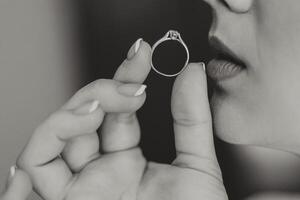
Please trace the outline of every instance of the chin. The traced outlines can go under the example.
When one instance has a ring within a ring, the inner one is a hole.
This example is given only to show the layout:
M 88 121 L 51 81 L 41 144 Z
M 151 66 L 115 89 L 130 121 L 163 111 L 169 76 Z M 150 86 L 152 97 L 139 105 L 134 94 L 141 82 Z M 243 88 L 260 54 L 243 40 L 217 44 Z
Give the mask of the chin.
M 250 128 L 251 124 L 246 118 L 243 113 L 239 111 L 235 105 L 225 101 L 224 99 L 220 99 L 215 97 L 213 97 L 211 102 L 211 106 L 213 119 L 213 126 L 215 135 L 222 140 L 228 143 L 239 145 L 257 145 L 261 147 L 263 139 L 261 134 L 258 134 L 259 130 L 257 130 L 257 124 L 255 128 Z
M 294 153 L 300 155 L 300 129 L 298 120 L 300 117 L 284 117 L 283 112 L 274 112 L 271 114 L 264 110 L 246 110 L 244 105 L 240 105 L 236 102 L 213 94 L 211 101 L 211 107 L 213 119 L 214 134 L 219 138 L 224 141 L 231 144 L 264 147 Z

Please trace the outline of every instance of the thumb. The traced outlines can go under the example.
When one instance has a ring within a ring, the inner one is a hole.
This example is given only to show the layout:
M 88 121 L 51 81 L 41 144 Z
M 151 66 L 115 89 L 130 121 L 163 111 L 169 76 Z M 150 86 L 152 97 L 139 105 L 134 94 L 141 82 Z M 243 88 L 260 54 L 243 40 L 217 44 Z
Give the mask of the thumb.
M 10 174 L 8 179 L 7 182 L 6 188 L 4 192 L 0 197 L 1 200 L 26 200 L 30 194 L 32 190 L 32 185 L 29 176 L 23 171 L 19 169 L 18 169 L 14 166 L 13 165 L 10 169 Z
M 207 91 L 207 83 L 204 63 L 194 63 L 188 65 L 184 72 L 177 77 L 173 87 L 171 107 L 174 120 L 175 144 L 177 155 L 173 165 L 195 169 L 212 175 L 220 179 L 221 175 L 215 152 L 213 139 L 212 122 Z

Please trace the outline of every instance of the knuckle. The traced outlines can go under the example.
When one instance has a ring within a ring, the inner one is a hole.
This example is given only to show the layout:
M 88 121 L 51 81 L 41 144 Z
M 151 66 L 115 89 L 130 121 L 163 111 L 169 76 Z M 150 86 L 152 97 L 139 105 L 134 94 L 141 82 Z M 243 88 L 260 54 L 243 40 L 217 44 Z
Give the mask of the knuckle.
M 103 85 L 105 85 L 107 81 L 107 79 L 98 79 L 96 80 L 92 83 L 94 87 L 99 88 L 103 87 Z
M 97 96 L 101 94 L 103 95 L 104 94 L 114 89 L 114 86 L 116 83 L 114 80 L 110 79 L 100 79 L 96 80 L 93 84 L 91 88 L 93 94 Z
M 97 91 L 102 90 L 106 87 L 111 83 L 112 83 L 112 80 L 110 79 L 99 79 L 95 81 L 94 80 L 92 88 L 96 90 Z
M 186 126 L 210 126 L 212 123 L 210 116 L 203 116 L 197 115 L 199 114 L 191 111 L 191 110 L 183 108 L 181 108 L 178 106 L 174 108 L 173 107 L 172 111 L 174 122 L 179 125 Z
M 197 119 L 193 119 L 189 117 L 176 117 L 175 119 L 174 117 L 174 122 L 179 125 L 184 126 L 190 127 L 193 126 L 207 126 L 211 124 L 211 120 L 207 119 L 200 119 L 202 120 Z
M 24 153 L 23 153 L 19 155 L 16 162 L 16 166 L 20 169 L 25 170 L 23 171 L 28 171 L 29 166 L 29 164 L 30 166 L 29 161 L 26 157 Z
M 36 128 L 32 137 L 35 138 L 43 138 L 54 137 L 59 132 L 65 132 L 66 130 L 65 126 L 66 127 L 71 126 L 70 120 L 68 118 L 68 113 L 67 111 L 59 110 L 50 115 L 43 123 Z
M 182 168 L 184 168 L 197 171 L 198 172 L 206 174 L 217 179 L 218 181 L 223 182 L 222 177 L 222 173 L 217 160 L 210 157 L 206 157 L 197 155 L 189 154 L 185 152 L 181 153 L 180 153 L 178 157 L 174 160 L 172 164 Z
M 58 122 L 62 121 L 62 111 L 57 111 L 53 113 L 50 116 L 36 128 L 29 141 L 32 140 L 37 137 L 44 137 L 48 134 L 54 134 L 55 131 L 52 130 L 56 129 L 59 125 L 60 123 Z M 28 155 L 28 152 L 26 151 L 27 147 L 28 146 L 26 146 L 23 151 L 18 157 L 16 163 L 19 168 L 25 170 L 29 170 L 30 166 L 32 165 L 31 160 L 31 155 Z M 31 144 L 26 144 L 29 145 Z
M 78 91 L 76 93 L 74 96 L 81 96 L 83 94 L 92 92 L 102 90 L 104 86 L 108 84 L 109 79 L 98 79 L 94 81 L 85 86 Z

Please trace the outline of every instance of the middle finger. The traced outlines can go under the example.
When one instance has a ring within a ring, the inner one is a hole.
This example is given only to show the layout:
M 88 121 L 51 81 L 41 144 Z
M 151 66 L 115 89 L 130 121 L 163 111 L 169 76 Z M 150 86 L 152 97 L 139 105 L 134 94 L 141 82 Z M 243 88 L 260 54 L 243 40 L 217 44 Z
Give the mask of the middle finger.
M 140 140 L 140 129 L 136 114 L 131 112 L 125 113 L 110 113 L 106 115 L 103 123 L 103 127 L 101 133 L 101 139 L 102 137 L 101 146 L 103 151 L 107 153 L 110 152 L 114 152 L 122 150 L 130 149 L 137 146 Z M 117 70 L 114 76 L 114 80 L 127 83 L 129 82 L 134 83 L 143 83 L 148 75 L 151 68 L 150 64 L 151 54 L 151 48 L 149 44 L 145 42 L 141 39 L 138 39 L 135 43 L 129 50 L 127 58 Z

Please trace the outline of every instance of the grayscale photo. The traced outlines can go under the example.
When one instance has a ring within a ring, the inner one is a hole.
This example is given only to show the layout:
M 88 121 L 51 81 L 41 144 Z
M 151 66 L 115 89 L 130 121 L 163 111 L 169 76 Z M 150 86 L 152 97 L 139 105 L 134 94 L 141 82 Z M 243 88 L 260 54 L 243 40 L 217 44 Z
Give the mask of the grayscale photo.
M 296 200 L 300 199 L 300 2 L 295 0 L 66 0 L 0 0 L 0 200 Z

